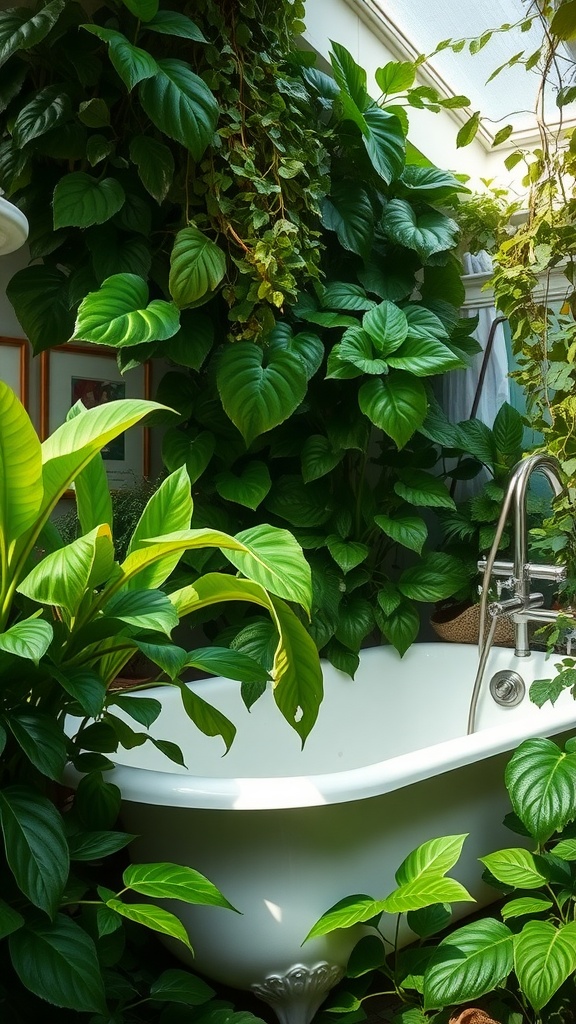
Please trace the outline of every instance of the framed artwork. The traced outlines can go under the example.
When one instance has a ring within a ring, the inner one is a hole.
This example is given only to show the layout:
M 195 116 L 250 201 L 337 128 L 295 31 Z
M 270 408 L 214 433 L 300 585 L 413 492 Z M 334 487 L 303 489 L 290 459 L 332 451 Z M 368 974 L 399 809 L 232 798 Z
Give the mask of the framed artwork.
M 150 398 L 150 364 L 144 364 L 122 376 L 117 366 L 115 349 L 67 345 L 42 352 L 41 358 L 41 399 L 40 408 L 41 436 L 43 440 L 63 423 L 70 408 L 80 399 L 89 409 L 117 399 L 134 398 Z M 137 425 L 112 441 L 101 450 L 111 490 L 129 489 L 150 474 L 149 430 Z
M 25 339 L 0 337 L 0 379 L 9 385 L 16 394 L 24 406 L 27 407 L 28 399 L 29 342 Z

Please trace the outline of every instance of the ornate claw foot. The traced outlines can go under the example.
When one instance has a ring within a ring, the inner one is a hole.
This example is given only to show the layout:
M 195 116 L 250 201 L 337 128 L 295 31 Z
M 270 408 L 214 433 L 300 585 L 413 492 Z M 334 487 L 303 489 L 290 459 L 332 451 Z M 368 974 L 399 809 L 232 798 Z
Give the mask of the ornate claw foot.
M 281 1024 L 309 1024 L 330 990 L 342 977 L 344 973 L 342 967 L 323 961 L 313 966 L 295 965 L 283 974 L 270 974 L 260 983 L 253 983 L 251 990 L 273 1008 Z

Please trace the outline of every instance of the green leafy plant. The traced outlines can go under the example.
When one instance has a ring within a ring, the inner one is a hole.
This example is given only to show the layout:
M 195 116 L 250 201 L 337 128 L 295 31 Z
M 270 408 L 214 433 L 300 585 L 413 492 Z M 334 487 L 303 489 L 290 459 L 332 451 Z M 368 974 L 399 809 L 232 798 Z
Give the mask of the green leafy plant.
M 19 987 L 56 1006 L 126 1021 L 136 1019 L 121 1008 L 134 1002 L 119 974 L 105 972 L 107 940 L 128 920 L 191 944 L 179 920 L 160 906 L 130 902 L 129 892 L 225 907 L 228 902 L 209 881 L 190 869 L 171 865 L 133 865 L 124 871 L 122 882 L 98 863 L 128 846 L 133 837 L 114 830 L 121 792 L 104 778 L 116 748 L 152 742 L 166 757 L 183 764 L 183 754 L 170 738 L 155 738 L 149 731 L 161 709 L 159 700 L 110 691 L 110 684 L 133 652 L 144 651 L 157 668 L 157 683 L 179 688 L 184 712 L 203 733 L 221 737 L 227 749 L 234 737 L 235 725 L 187 688 L 181 677 L 189 666 L 239 679 L 253 702 L 271 677 L 279 709 L 304 740 L 314 722 L 323 690 L 316 648 L 293 611 L 282 598 L 310 607 L 310 571 L 293 537 L 272 527 L 262 527 L 237 538 L 211 528 L 189 529 L 193 501 L 185 468 L 168 476 L 148 502 L 132 535 L 125 559 L 116 562 L 110 526 L 112 508 L 101 451 L 105 444 L 159 408 L 156 402 L 125 400 L 90 409 L 74 406 L 67 421 L 41 445 L 28 415 L 12 391 L 0 381 L 0 822 L 3 839 L 0 861 L 4 883 L 0 911 L 0 934 Z M 180 618 L 226 601 L 247 601 L 268 609 L 278 632 L 272 673 L 242 653 L 213 648 L 185 651 L 169 639 Z M 183 553 L 217 545 L 227 550 L 237 575 L 209 574 L 182 588 L 162 589 Z M 73 483 L 82 535 L 65 546 L 49 519 L 58 501 Z M 83 774 L 71 808 L 58 785 L 68 760 Z M 79 718 L 78 731 L 71 736 L 65 722 Z M 135 728 L 114 713 L 122 708 Z M 191 979 L 184 1003 L 193 1003 Z M 159 981 L 153 992 L 170 991 Z
M 376 993 L 367 991 L 366 974 L 375 970 L 383 978 L 386 994 L 398 997 L 396 1021 L 444 1021 L 446 1008 L 478 1002 L 499 1021 L 523 1020 L 532 1024 L 573 1019 L 573 996 L 576 967 L 576 927 L 574 907 L 576 844 L 574 833 L 576 770 L 576 741 L 568 740 L 564 750 L 551 740 L 542 738 L 525 740 L 513 754 L 506 768 L 505 779 L 513 809 L 505 823 L 523 838 L 520 846 L 489 853 L 481 858 L 487 879 L 502 895 L 500 917 L 482 916 L 437 938 L 450 920 L 450 903 L 471 898 L 459 883 L 445 874 L 457 863 L 465 836 L 450 836 L 428 841 L 408 856 L 396 873 L 397 888 L 384 899 L 375 900 L 367 896 L 349 896 L 327 911 L 312 929 L 308 938 L 364 922 L 371 930 L 353 950 L 348 967 L 348 994 L 339 992 L 334 1001 L 336 1011 L 357 1010 Z M 398 923 L 386 930 L 387 915 L 406 915 L 407 924 L 420 941 L 405 949 L 397 948 Z
M 366 75 L 343 46 L 334 43 L 331 77 L 315 68 L 311 54 L 292 51 L 292 34 L 300 30 L 301 4 L 288 2 L 261 10 L 246 2 L 238 13 L 222 0 L 204 0 L 194 6 L 194 20 L 153 3 L 104 4 L 91 16 L 79 6 L 53 0 L 43 17 L 28 7 L 15 20 L 0 13 L 0 39 L 4 38 L 6 87 L 0 121 L 0 184 L 29 217 L 34 264 L 14 275 L 8 294 L 35 350 L 73 339 L 116 347 L 122 368 L 158 354 L 175 364 L 159 387 L 158 400 L 178 408 L 181 423 L 167 431 L 162 452 L 169 472 L 185 465 L 195 487 L 195 519 L 235 532 L 269 520 L 298 532 L 314 572 L 313 634 L 321 652 L 351 673 L 365 637 L 383 635 L 403 653 L 419 632 L 418 601 L 434 602 L 458 587 L 459 564 L 426 547 L 429 510 L 453 505 L 436 473 L 437 450 L 424 431 L 432 400 L 427 378 L 463 364 L 477 346 L 469 337 L 475 323 L 459 320 L 462 291 L 455 251 L 459 229 L 443 208 L 449 198 L 466 190 L 461 180 L 437 168 L 407 162 L 407 109 L 443 105 L 435 91 L 414 85 L 418 63 L 389 63 L 377 75 L 382 94 L 377 103 L 368 95 Z M 220 556 L 187 554 L 182 561 L 194 573 L 221 566 Z

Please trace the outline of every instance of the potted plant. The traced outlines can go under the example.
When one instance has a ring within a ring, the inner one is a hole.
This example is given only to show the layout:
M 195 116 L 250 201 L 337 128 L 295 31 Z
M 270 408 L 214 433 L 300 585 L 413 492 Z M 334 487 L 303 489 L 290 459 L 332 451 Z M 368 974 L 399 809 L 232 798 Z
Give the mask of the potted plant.
M 110 685 L 131 654 L 142 647 L 161 664 L 171 649 L 170 636 L 185 606 L 213 606 L 233 589 L 237 599 L 256 601 L 270 610 L 279 631 L 274 681 L 277 706 L 304 739 L 315 718 L 323 690 L 315 647 L 294 613 L 274 591 L 309 608 L 310 572 L 296 543 L 286 534 L 265 526 L 242 539 L 217 530 L 188 528 L 193 504 L 185 468 L 169 476 L 150 499 L 133 533 L 126 558 L 116 562 L 110 526 L 111 502 L 100 451 L 106 443 L 160 407 L 156 403 L 126 399 L 89 410 L 76 406 L 62 426 L 41 444 L 25 410 L 9 387 L 0 381 L 0 451 L 3 470 L 0 485 L 0 821 L 3 839 L 0 857 L 4 882 L 0 911 L 0 930 L 11 981 L 3 997 L 11 1009 L 33 997 L 96 1019 L 140 1020 L 130 1010 L 143 979 L 120 963 L 124 925 L 134 921 L 190 944 L 180 921 L 159 906 L 130 902 L 129 891 L 162 898 L 168 891 L 189 901 L 227 906 L 225 896 L 194 870 L 159 864 L 151 881 L 148 867 L 129 866 L 121 877 L 101 863 L 128 845 L 132 837 L 114 829 L 120 801 L 119 790 L 105 781 L 108 757 L 118 746 L 152 742 L 168 757 L 181 761 L 183 755 L 169 737 L 156 737 L 148 731 L 160 711 L 159 702 L 111 692 Z M 162 589 L 184 551 L 214 545 L 225 546 L 239 575 L 198 579 L 195 604 L 190 591 Z M 213 648 L 189 652 L 185 661 L 263 688 L 270 674 L 243 654 Z M 183 972 L 167 971 L 141 997 L 164 1002 L 204 1003 L 212 992 Z M 231 744 L 235 726 L 204 701 L 183 697 L 183 710 L 197 727 Z M 49 518 L 58 501 L 72 484 L 75 489 L 81 536 L 65 545 Z M 83 775 L 71 808 L 57 786 L 69 759 Z M 72 738 L 66 732 L 66 714 L 80 713 L 81 727 Z M 158 680 L 185 690 L 178 673 L 171 681 L 157 668 Z M 118 706 L 128 713 L 134 728 L 113 713 Z M 286 647 L 300 651 L 297 670 Z M 113 934 L 117 955 L 108 949 Z

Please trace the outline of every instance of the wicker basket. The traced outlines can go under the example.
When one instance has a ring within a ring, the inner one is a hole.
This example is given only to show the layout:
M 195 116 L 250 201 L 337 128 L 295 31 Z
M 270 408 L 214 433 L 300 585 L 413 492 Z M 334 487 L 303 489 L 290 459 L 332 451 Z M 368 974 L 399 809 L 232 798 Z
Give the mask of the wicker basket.
M 459 604 L 448 608 L 436 610 L 430 621 L 435 632 L 442 640 L 460 643 L 477 644 L 479 638 L 480 604 L 466 605 Z M 513 647 L 515 642 L 514 627 L 510 619 L 506 618 L 498 621 L 493 639 L 493 643 L 498 646 Z M 487 635 L 490 624 L 489 619 L 486 624 L 485 634 Z

